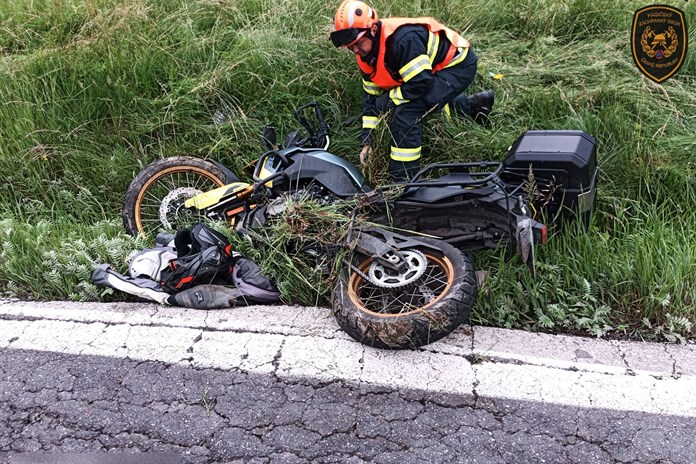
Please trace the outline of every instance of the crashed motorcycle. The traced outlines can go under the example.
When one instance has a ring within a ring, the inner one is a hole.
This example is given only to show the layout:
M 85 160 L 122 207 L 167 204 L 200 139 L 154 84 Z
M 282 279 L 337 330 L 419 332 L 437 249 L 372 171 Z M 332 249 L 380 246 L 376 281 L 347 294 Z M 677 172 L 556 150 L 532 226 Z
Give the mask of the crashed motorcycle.
M 428 164 L 407 183 L 373 189 L 355 165 L 329 151 L 330 129 L 317 102 L 313 102 L 296 110 L 295 117 L 302 127 L 288 135 L 283 146 L 277 144 L 274 130 L 265 127 L 263 138 L 268 149 L 256 162 L 252 183 L 242 182 L 232 171 L 216 161 L 182 156 L 156 160 L 136 176 L 126 192 L 122 216 L 128 233 L 153 236 L 161 230 L 174 230 L 200 220 L 224 220 L 239 233 L 251 235 L 283 210 L 283 203 L 307 196 L 322 204 L 354 204 L 353 214 L 368 217 L 368 221 L 350 221 L 344 242 L 336 245 L 351 252 L 340 260 L 331 298 L 333 312 L 341 328 L 357 341 L 371 346 L 390 349 L 415 348 L 444 338 L 467 319 L 476 299 L 476 278 L 470 250 L 505 246 L 513 248 L 534 273 L 535 247 L 546 242 L 546 226 L 539 221 L 542 208 L 547 218 L 577 216 L 587 222 L 594 206 L 597 181 L 596 140 L 585 132 L 571 130 L 528 131 L 516 139 L 502 162 Z

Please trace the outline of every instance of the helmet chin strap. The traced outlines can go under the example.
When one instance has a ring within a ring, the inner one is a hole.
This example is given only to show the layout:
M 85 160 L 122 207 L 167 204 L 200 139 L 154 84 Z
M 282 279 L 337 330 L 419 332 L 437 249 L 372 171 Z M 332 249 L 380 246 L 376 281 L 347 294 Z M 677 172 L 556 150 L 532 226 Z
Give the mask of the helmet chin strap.
M 376 62 L 378 51 L 379 46 L 379 42 L 377 39 L 377 35 L 379 27 L 376 23 L 373 24 L 368 32 L 370 36 L 372 43 L 372 50 L 366 60 L 367 64 L 374 67 Z

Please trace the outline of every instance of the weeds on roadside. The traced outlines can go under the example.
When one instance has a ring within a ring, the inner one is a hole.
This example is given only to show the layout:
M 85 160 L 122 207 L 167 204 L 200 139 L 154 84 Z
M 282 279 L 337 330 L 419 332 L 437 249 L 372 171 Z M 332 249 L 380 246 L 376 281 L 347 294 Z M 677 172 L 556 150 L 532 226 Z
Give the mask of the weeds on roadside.
M 126 235 L 119 221 L 104 221 L 82 227 L 70 222 L 56 223 L 45 221 L 29 224 L 13 219 L 0 220 L 0 294 L 7 297 L 47 299 L 67 299 L 81 301 L 107 301 L 112 299 L 113 290 L 96 287 L 90 280 L 91 273 L 97 265 L 108 262 L 123 273 L 134 251 L 144 246 L 143 240 Z

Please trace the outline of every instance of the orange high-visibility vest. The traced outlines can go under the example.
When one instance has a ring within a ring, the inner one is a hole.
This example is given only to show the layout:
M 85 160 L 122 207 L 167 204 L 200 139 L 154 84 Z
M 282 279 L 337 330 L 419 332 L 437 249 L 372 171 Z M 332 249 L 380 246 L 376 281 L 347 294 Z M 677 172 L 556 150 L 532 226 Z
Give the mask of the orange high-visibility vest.
M 379 44 L 379 49 L 375 68 L 369 65 L 356 55 L 358 65 L 363 72 L 370 76 L 370 80 L 382 89 L 389 90 L 402 84 L 402 80 L 395 80 L 385 66 L 386 44 L 387 39 L 401 26 L 406 25 L 420 25 L 427 26 L 430 32 L 435 33 L 443 32 L 451 44 L 447 54 L 444 60 L 433 67 L 432 73 L 444 68 L 454 58 L 459 48 L 468 48 L 470 45 L 469 41 L 463 38 L 457 33 L 441 24 L 431 17 L 420 17 L 418 18 L 389 18 L 381 20 L 381 30 Z

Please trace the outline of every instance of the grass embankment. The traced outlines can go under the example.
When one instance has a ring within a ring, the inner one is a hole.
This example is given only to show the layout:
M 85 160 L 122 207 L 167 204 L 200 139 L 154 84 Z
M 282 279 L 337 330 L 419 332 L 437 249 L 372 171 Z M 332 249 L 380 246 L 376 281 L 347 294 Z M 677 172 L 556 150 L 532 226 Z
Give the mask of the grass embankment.
M 332 48 L 327 38 L 335 4 L 313 0 L 149 0 L 20 1 L 5 5 L 0 12 L 0 215 L 0 293 L 37 298 L 116 299 L 86 282 L 93 263 L 110 262 L 123 271 L 130 252 L 146 244 L 124 235 L 120 226 L 120 204 L 130 180 L 143 166 L 160 157 L 187 154 L 218 159 L 238 172 L 263 151 L 258 134 L 265 123 L 273 123 L 282 134 L 293 127 L 292 109 L 317 98 L 335 123 L 359 112 L 361 86 L 352 56 Z M 490 272 L 471 320 L 478 324 L 601 334 L 614 331 L 650 336 L 691 337 L 696 314 L 696 195 L 696 48 L 693 31 L 687 59 L 677 76 L 658 86 L 642 76 L 632 62 L 629 35 L 635 4 L 621 0 L 508 2 L 475 0 L 462 2 L 411 2 L 375 4 L 381 15 L 432 15 L 471 39 L 480 57 L 479 75 L 470 90 L 495 89 L 497 105 L 490 130 L 465 121 L 445 122 L 436 116 L 425 128 L 425 161 L 501 159 L 514 139 L 527 129 L 582 129 L 598 138 L 601 175 L 597 212 L 590 232 L 573 228 L 555 232 L 539 254 L 540 276 L 534 281 L 518 259 L 495 252 L 478 253 L 476 266 Z M 277 252 L 263 264 L 280 279 L 287 302 L 325 303 L 326 291 L 301 265 Z M 336 123 L 333 151 L 357 162 L 357 128 L 339 129 Z M 389 143 L 385 134 L 368 165 L 373 185 L 383 179 Z M 696 5 L 674 1 L 669 3 L 686 11 L 689 25 L 696 26 Z M 212 123 L 216 111 L 226 116 L 222 125 Z M 488 73 L 503 73 L 503 80 L 492 79 Z

